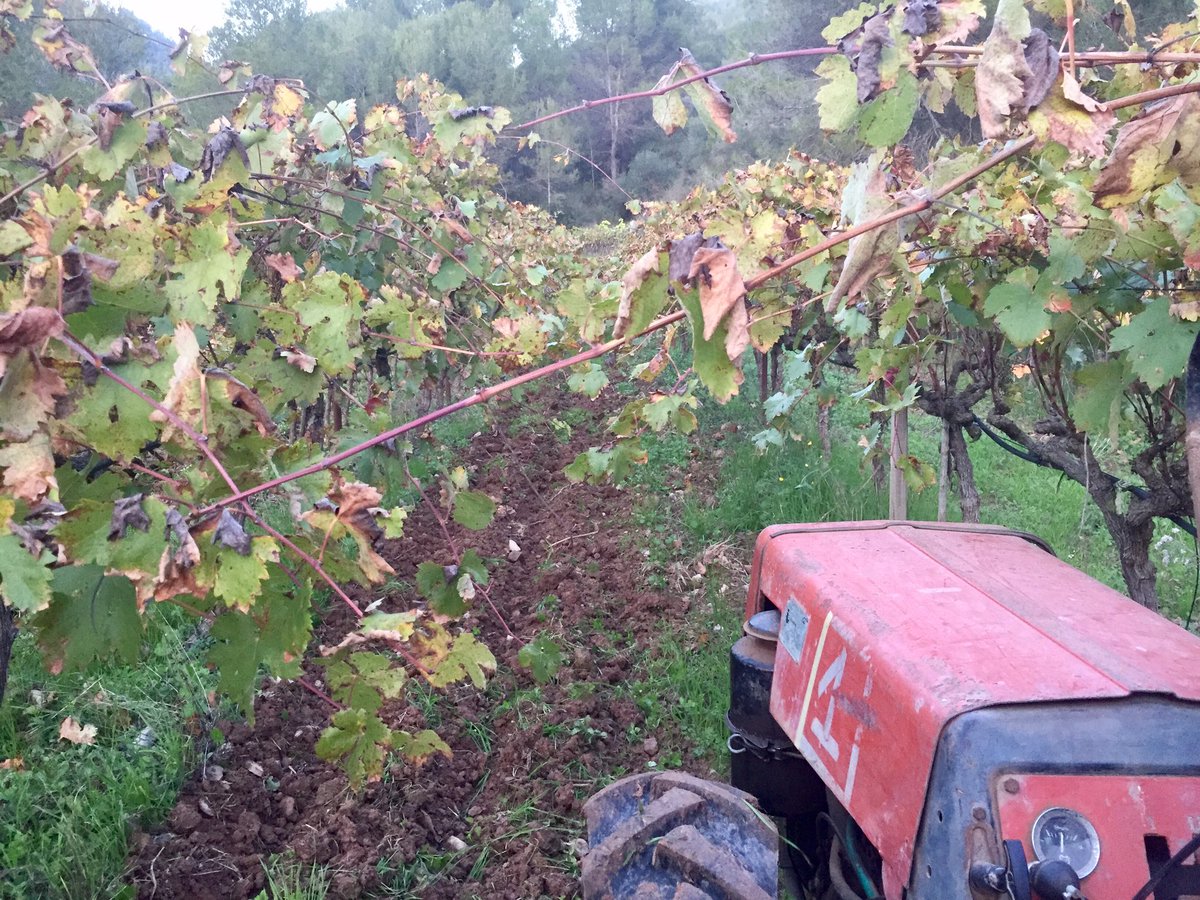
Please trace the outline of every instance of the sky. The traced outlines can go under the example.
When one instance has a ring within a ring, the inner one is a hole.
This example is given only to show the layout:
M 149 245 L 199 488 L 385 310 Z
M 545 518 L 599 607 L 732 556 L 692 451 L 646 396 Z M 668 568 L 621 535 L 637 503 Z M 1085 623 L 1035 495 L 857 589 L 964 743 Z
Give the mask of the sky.
M 172 39 L 177 37 L 178 29 L 182 27 L 191 31 L 208 32 L 222 21 L 226 0 L 117 0 L 117 5 L 129 10 L 161 33 Z M 335 6 L 338 0 L 308 0 L 308 8 L 315 12 Z

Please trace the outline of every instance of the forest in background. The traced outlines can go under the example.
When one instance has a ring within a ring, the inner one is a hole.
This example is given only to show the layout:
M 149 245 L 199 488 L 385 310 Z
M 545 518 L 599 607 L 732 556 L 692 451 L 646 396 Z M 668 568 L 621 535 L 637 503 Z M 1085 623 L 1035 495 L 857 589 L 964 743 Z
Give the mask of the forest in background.
M 210 34 L 211 74 L 172 78 L 168 57 L 177 37 L 158 34 L 127 10 L 70 0 L 61 5 L 75 35 L 94 50 L 100 70 L 113 77 L 136 71 L 157 76 L 178 96 L 220 88 L 216 76 L 223 63 L 245 62 L 257 73 L 301 79 L 317 103 L 355 99 L 361 109 L 396 100 L 395 81 L 424 73 L 462 95 L 471 104 L 505 106 L 519 122 L 578 102 L 651 88 L 687 47 L 704 68 L 761 53 L 825 45 L 821 32 L 831 17 L 859 4 L 849 0 L 614 0 L 604 3 L 562 0 L 347 0 L 344 6 L 310 14 L 305 0 L 229 0 L 224 22 Z M 654 122 L 649 101 L 617 104 L 547 123 L 538 129 L 540 143 L 529 148 L 515 138 L 499 141 L 493 153 L 508 197 L 545 208 L 567 225 L 622 219 L 628 200 L 673 200 L 757 159 L 780 159 L 792 146 L 819 158 L 848 163 L 862 155 L 853 141 L 822 135 L 814 96 L 820 86 L 813 59 L 796 59 L 743 69 L 718 80 L 733 100 L 738 141 L 730 145 L 701 128 L 688 128 L 668 142 Z M 94 86 L 54 70 L 27 40 L 20 39 L 12 52 L 0 57 L 0 117 L 19 120 L 35 92 L 89 102 Z M 1144 31 L 1186 15 L 1192 0 L 1147 0 L 1136 5 Z M 916 122 L 910 140 L 929 147 L 945 129 L 958 125 L 969 138 L 970 119 Z M 1079 30 L 1080 46 L 1124 44 L 1117 33 L 1093 26 Z M 220 114 L 221 106 L 192 105 L 189 114 L 199 125 Z

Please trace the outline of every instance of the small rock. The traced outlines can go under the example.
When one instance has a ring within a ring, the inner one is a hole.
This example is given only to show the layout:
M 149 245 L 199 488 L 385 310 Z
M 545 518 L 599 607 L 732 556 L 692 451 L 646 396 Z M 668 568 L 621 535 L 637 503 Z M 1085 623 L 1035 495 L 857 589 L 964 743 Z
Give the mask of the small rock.
M 576 838 L 568 842 L 568 847 L 571 853 L 575 858 L 580 859 L 588 852 L 589 848 L 587 840 L 583 838 Z
M 296 803 L 295 798 L 291 796 L 284 796 L 280 802 L 280 813 L 287 819 L 291 819 L 295 816 Z
M 507 558 L 510 562 L 515 562 L 520 558 L 522 551 L 521 547 L 513 540 L 509 538 Z
M 656 737 L 650 736 L 642 744 L 643 751 L 650 755 L 656 754 L 658 749 L 658 743 Z
M 448 837 L 446 842 L 448 847 L 455 852 L 464 852 L 468 847 L 467 843 L 456 836 L 452 836 Z
M 220 782 L 224 777 L 224 769 L 218 765 L 208 765 L 204 771 L 204 780 L 212 782 Z
M 207 817 L 213 817 L 215 814 L 211 806 L 206 799 L 202 799 L 199 801 L 197 806 L 201 814 Z
M 256 777 L 262 778 L 264 774 L 264 769 L 260 764 L 254 761 L 246 763 L 246 767 L 249 772 Z

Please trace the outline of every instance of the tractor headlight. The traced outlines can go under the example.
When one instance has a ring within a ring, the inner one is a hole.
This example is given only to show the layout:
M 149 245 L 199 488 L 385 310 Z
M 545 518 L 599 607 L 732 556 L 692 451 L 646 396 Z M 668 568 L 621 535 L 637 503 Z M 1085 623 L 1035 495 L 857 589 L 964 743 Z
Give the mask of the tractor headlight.
M 1082 879 L 1096 870 L 1100 856 L 1100 840 L 1095 828 L 1083 815 L 1071 809 L 1062 807 L 1052 807 L 1042 812 L 1034 822 L 1032 830 L 1032 845 L 1035 856 L 1041 861 L 1060 860 L 1068 863 Z

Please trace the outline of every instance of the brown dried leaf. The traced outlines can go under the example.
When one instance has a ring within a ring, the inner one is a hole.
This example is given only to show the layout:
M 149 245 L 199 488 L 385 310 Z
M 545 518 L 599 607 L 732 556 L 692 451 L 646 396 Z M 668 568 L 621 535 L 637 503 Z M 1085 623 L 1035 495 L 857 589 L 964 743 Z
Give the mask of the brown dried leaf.
M 633 294 L 651 275 L 659 272 L 659 249 L 655 247 L 645 253 L 622 278 L 622 294 L 613 331 L 614 339 L 623 337 L 631 319 Z
M 94 745 L 98 727 L 90 724 L 82 725 L 72 717 L 68 717 L 60 724 L 59 739 L 78 745 Z
M 1171 180 L 1176 173 L 1168 169 L 1176 143 L 1182 137 L 1190 147 L 1195 143 L 1195 136 L 1182 134 L 1181 121 L 1191 120 L 1196 114 L 1198 101 L 1194 93 L 1171 98 L 1146 108 L 1120 128 L 1113 149 L 1092 186 L 1095 202 L 1099 207 L 1110 208 L 1135 201 L 1159 184 Z
M 737 261 L 732 251 L 724 247 L 702 247 L 694 253 L 688 279 L 698 285 L 704 326 L 702 333 L 705 340 L 710 340 L 721 323 L 745 296 L 745 285 L 737 267 Z
M 12 443 L 0 448 L 0 468 L 4 469 L 3 485 L 18 499 L 24 500 L 31 504 L 35 503 L 57 486 L 54 474 L 55 466 L 49 439 L 44 432 L 37 432 L 26 442 Z
M 248 153 L 239 136 L 231 127 L 223 127 L 205 146 L 202 153 L 200 166 L 205 182 L 210 181 L 213 175 L 221 166 L 230 153 L 235 153 L 247 168 L 250 164 Z
M 254 390 L 222 369 L 212 368 L 204 373 L 206 379 L 223 384 L 228 399 L 233 407 L 248 413 L 254 418 L 255 425 L 260 435 L 265 436 L 275 431 L 277 427 L 269 411 Z
M 725 350 L 730 360 L 737 363 L 751 343 L 750 330 L 750 318 L 744 297 L 734 305 L 727 320 L 728 329 L 725 344 Z
M 1044 99 L 1058 76 L 1058 53 L 1043 31 L 1031 27 L 1022 0 L 1000 0 L 992 30 L 985 44 L 976 73 L 976 98 L 983 135 L 990 138 L 1006 137 L 1010 119 L 1021 119 Z
M 890 22 L 893 11 L 889 8 L 866 19 L 861 26 L 838 42 L 838 48 L 848 59 L 852 70 L 857 75 L 857 98 L 860 104 L 865 103 L 877 96 L 880 90 L 882 81 L 880 68 L 883 49 L 891 45 Z
M 148 532 L 151 522 L 142 505 L 144 500 L 144 493 L 138 493 L 115 501 L 108 534 L 108 540 L 112 541 L 124 538 L 129 528 L 133 528 L 139 531 Z
M 939 0 L 908 0 L 905 6 L 905 11 L 903 27 L 904 32 L 914 36 L 920 36 L 937 31 L 941 24 L 941 16 L 938 6 Z
M 827 311 L 834 311 L 842 299 L 852 299 L 864 291 L 873 280 L 891 269 L 900 241 L 899 223 L 876 228 L 850 239 L 841 273 L 826 304 Z M 886 179 L 882 165 L 882 156 L 876 153 L 871 159 L 856 166 L 847 187 L 847 194 L 856 191 L 855 199 L 846 213 L 851 224 L 855 225 L 869 221 L 886 213 L 894 207 L 894 202 L 886 190 Z
M 281 349 L 280 354 L 288 363 L 298 368 L 304 372 L 310 374 L 315 370 L 317 363 L 317 359 L 302 350 L 296 349 Z
M 64 326 L 62 316 L 55 309 L 33 306 L 14 313 L 0 314 L 0 375 L 4 373 L 6 359 L 22 349 L 28 349 L 36 353 L 40 350 L 42 343 L 62 333 Z
M 192 327 L 185 322 L 176 326 L 173 344 L 177 354 L 173 369 L 173 375 L 162 405 L 188 423 L 198 421 L 200 413 L 200 388 L 201 372 L 199 366 L 200 349 Z M 151 421 L 164 424 L 161 440 L 166 443 L 175 435 L 176 427 L 161 410 L 155 409 L 148 414 Z
M 702 232 L 695 232 L 677 240 L 672 241 L 669 250 L 668 278 L 671 283 L 677 282 L 686 284 L 691 270 L 693 256 L 700 247 L 713 244 L 717 239 L 711 239 L 707 242 Z
M 213 534 L 212 541 L 214 545 L 220 545 L 233 550 L 241 556 L 248 556 L 251 551 L 251 539 L 240 522 L 233 515 L 228 509 L 223 509 Z
M 1107 106 L 1084 92 L 1078 80 L 1069 72 L 1063 72 L 1063 95 L 1069 100 L 1082 107 L 1089 112 L 1107 111 Z
M 303 275 L 303 270 L 299 267 L 290 253 L 267 254 L 264 259 L 267 266 L 278 274 L 287 283 L 293 282 Z

